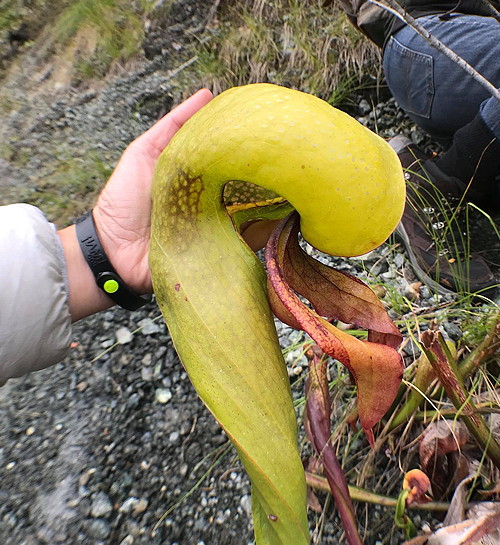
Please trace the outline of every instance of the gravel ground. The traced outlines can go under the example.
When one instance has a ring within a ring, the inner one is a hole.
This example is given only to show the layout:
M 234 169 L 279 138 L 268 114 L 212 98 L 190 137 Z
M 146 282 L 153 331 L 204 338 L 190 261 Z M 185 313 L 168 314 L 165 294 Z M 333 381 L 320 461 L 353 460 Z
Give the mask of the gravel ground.
M 12 545 L 72 544 L 95 545 L 157 544 L 168 545 L 245 545 L 252 542 L 249 482 L 224 433 L 198 399 L 178 359 L 156 305 L 152 305 L 135 313 L 114 309 L 86 319 L 74 326 L 72 347 L 65 361 L 52 368 L 10 381 L 0 391 L 0 542 Z M 308 364 L 299 352 L 291 350 L 286 357 L 292 381 L 303 378 Z M 339 543 L 339 530 L 337 518 L 330 511 L 323 529 L 322 545 Z M 277 323 L 283 348 L 303 340 L 303 334 Z M 161 516 L 187 493 L 191 495 L 170 513 L 153 536 L 151 530 Z M 384 525 L 368 535 L 366 545 L 379 543 L 389 529 Z M 390 283 L 395 283 L 395 266 L 388 267 L 384 259 L 379 274 Z M 383 250 L 371 254 L 363 264 L 376 265 L 383 257 Z M 389 514 L 377 507 L 369 511 L 373 522 Z M 456 338 L 461 334 L 459 326 L 449 323 L 448 332 Z M 340 268 L 360 274 L 360 266 L 343 263 Z M 316 527 L 317 515 L 311 513 L 311 531 Z M 431 305 L 436 302 L 428 295 L 421 303 Z M 385 454 L 382 450 L 377 460 L 384 465 Z M 394 535 L 390 543 L 400 543 L 400 536 Z M 410 356 L 414 349 L 411 345 L 406 350 Z
M 73 544 L 90 545 L 245 545 L 253 542 L 248 481 L 225 435 L 197 397 L 177 357 L 155 303 L 133 314 L 117 308 L 88 318 L 74 325 L 72 346 L 65 361 L 55 367 L 12 381 L 0 390 L 0 543 L 11 545 Z M 184 89 L 195 86 L 178 68 L 179 46 L 187 49 L 185 28 L 197 29 L 207 15 L 207 8 L 193 9 L 197 2 L 185 2 L 177 12 L 179 19 L 150 29 L 144 58 L 129 72 L 98 88 L 72 91 L 56 98 L 44 96 L 35 104 L 25 96 L 21 77 L 11 87 L 21 106 L 3 116 L 0 135 L 15 150 L 15 158 L 0 159 L 0 188 L 7 201 L 12 188 L 34 191 L 39 181 L 55 172 L 55 155 L 67 152 L 80 157 L 97 151 L 112 165 L 126 144 L 182 98 Z M 404 255 L 383 247 L 362 260 L 336 262 L 342 269 L 366 278 L 368 272 L 407 297 L 414 297 L 413 276 Z M 349 113 L 387 137 L 403 131 L 424 148 L 431 145 L 387 96 L 374 107 L 360 95 Z M 401 542 L 399 534 L 387 539 L 388 528 L 373 523 L 387 514 L 378 507 L 370 510 L 366 545 Z M 337 544 L 340 536 L 338 522 L 330 507 L 323 529 L 322 545 Z M 287 356 L 290 376 L 294 381 L 303 376 L 308 362 L 293 350 Z M 283 348 L 300 341 L 303 335 L 277 323 Z M 425 286 L 419 289 L 420 305 L 432 307 L 438 302 Z M 186 494 L 190 496 L 167 515 L 155 534 L 151 529 L 164 513 Z M 445 329 L 453 339 L 461 336 L 460 323 L 448 322 Z M 28 150 L 22 169 L 14 160 Z M 311 530 L 315 529 L 318 517 L 311 513 Z M 406 349 L 409 358 L 415 349 L 411 342 Z M 385 453 L 378 456 L 384 464 Z
M 1 510 L 0 542 L 12 544 L 71 543 L 147 543 L 158 544 L 239 543 L 251 541 L 249 510 L 249 485 L 240 466 L 232 463 L 232 452 L 225 455 L 215 470 L 190 499 L 174 511 L 154 537 L 150 533 L 153 525 L 166 510 L 191 488 L 210 466 L 214 458 L 227 443 L 226 437 L 198 399 L 176 355 L 164 324 L 155 305 L 132 314 L 120 309 L 109 311 L 80 322 L 74 329 L 74 345 L 65 361 L 54 368 L 12 381 L 0 391 L 0 414 L 2 434 L 0 454 Z

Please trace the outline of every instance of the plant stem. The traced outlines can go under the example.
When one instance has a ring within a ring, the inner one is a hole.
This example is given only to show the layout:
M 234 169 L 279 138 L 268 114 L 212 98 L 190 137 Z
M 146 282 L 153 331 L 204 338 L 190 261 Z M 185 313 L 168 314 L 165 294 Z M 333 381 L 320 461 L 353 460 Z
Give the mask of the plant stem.
M 460 375 L 463 379 L 476 369 L 495 352 L 500 341 L 500 311 L 498 311 L 491 320 L 491 326 L 484 339 L 459 365 Z
M 353 485 L 348 485 L 351 500 L 386 506 L 387 507 L 396 507 L 397 502 L 396 498 L 381 495 Z M 330 487 L 326 478 L 306 471 L 306 482 L 309 487 L 326 492 L 331 493 Z M 411 505 L 407 508 L 412 509 L 446 512 L 449 508 L 450 504 L 446 502 L 433 502 Z
M 415 420 L 426 423 L 431 421 L 437 417 L 452 419 L 462 418 L 464 416 L 472 416 L 473 413 L 469 413 L 462 411 L 459 412 L 454 409 L 445 409 L 443 410 L 432 410 L 416 412 L 414 416 Z M 493 404 L 487 404 L 480 406 L 476 406 L 476 414 L 483 414 L 500 413 L 500 409 L 496 408 Z
M 435 371 L 448 396 L 457 410 L 462 415 L 462 419 L 470 432 L 490 458 L 496 467 L 500 469 L 500 446 L 497 442 L 472 401 L 470 395 L 466 390 L 460 375 L 457 363 L 451 355 L 442 335 L 439 331 L 428 330 L 423 333 L 421 338 L 423 349 Z
M 417 369 L 415 376 L 411 384 L 411 390 L 406 401 L 390 423 L 389 429 L 393 430 L 400 425 L 408 421 L 421 405 L 424 401 L 430 385 L 436 376 L 435 372 L 425 353 L 421 353 L 416 363 Z M 447 341 L 448 348 L 451 350 L 454 357 L 456 354 L 456 349 L 453 341 Z
M 346 537 L 347 542 L 351 545 L 364 545 L 358 531 L 352 502 L 349 493 L 347 481 L 330 441 L 331 433 L 331 427 L 330 410 L 331 404 L 326 373 L 326 360 L 323 353 L 318 346 L 314 345 L 309 348 L 306 354 L 309 361 L 309 374 L 306 384 L 306 411 L 308 436 L 316 452 L 322 461 L 329 485 L 329 489 L 336 505 Z
M 417 370 L 414 378 L 412 382 L 413 388 L 412 387 L 407 400 L 401 408 L 396 414 L 390 423 L 389 428 L 392 431 L 400 425 L 408 421 L 409 419 L 420 406 L 423 401 L 428 388 L 435 375 L 433 369 L 426 356 L 422 353 L 419 358 L 417 364 Z

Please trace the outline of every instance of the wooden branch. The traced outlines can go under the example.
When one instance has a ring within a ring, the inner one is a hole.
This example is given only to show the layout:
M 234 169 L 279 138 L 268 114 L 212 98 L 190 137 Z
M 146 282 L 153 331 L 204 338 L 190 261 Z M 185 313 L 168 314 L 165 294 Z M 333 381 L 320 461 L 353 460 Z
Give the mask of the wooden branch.
M 397 498 L 384 496 L 368 490 L 356 486 L 348 485 L 351 500 L 391 507 L 396 507 L 397 503 Z M 325 477 L 306 471 L 305 473 L 307 485 L 315 489 L 326 492 L 331 494 L 331 490 L 327 480 Z M 449 510 L 450 503 L 433 501 L 427 503 L 409 505 L 409 509 L 415 509 L 431 511 L 438 511 L 445 512 Z
M 500 12 L 487 0 L 480 0 L 484 7 L 490 12 L 490 16 L 494 18 L 500 23 Z

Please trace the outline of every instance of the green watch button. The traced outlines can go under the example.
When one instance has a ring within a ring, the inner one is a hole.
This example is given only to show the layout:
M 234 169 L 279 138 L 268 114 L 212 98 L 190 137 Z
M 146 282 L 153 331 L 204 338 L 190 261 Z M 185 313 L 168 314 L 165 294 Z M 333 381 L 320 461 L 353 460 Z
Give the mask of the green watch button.
M 111 279 L 104 281 L 103 288 L 106 293 L 107 293 L 111 294 L 117 292 L 119 288 L 119 284 L 116 280 L 112 279 Z

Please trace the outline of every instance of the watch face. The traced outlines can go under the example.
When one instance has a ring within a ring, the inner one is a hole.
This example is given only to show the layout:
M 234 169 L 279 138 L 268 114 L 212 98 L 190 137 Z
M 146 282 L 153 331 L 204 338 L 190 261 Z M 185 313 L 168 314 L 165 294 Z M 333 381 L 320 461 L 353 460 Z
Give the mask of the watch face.
M 102 288 L 106 293 L 111 294 L 112 294 L 118 291 L 119 287 L 119 283 L 114 279 L 108 279 L 103 282 Z
M 139 296 L 125 284 L 114 270 L 110 262 L 103 249 L 98 237 L 93 219 L 92 212 L 89 212 L 77 221 L 75 227 L 79 244 L 83 254 L 96 280 L 97 284 L 115 303 L 128 310 L 137 310 L 143 306 L 151 300 L 151 296 Z
M 96 279 L 99 287 L 108 294 L 114 294 L 118 292 L 122 288 L 122 284 L 121 280 L 116 273 L 110 271 L 106 271 L 98 274 Z

